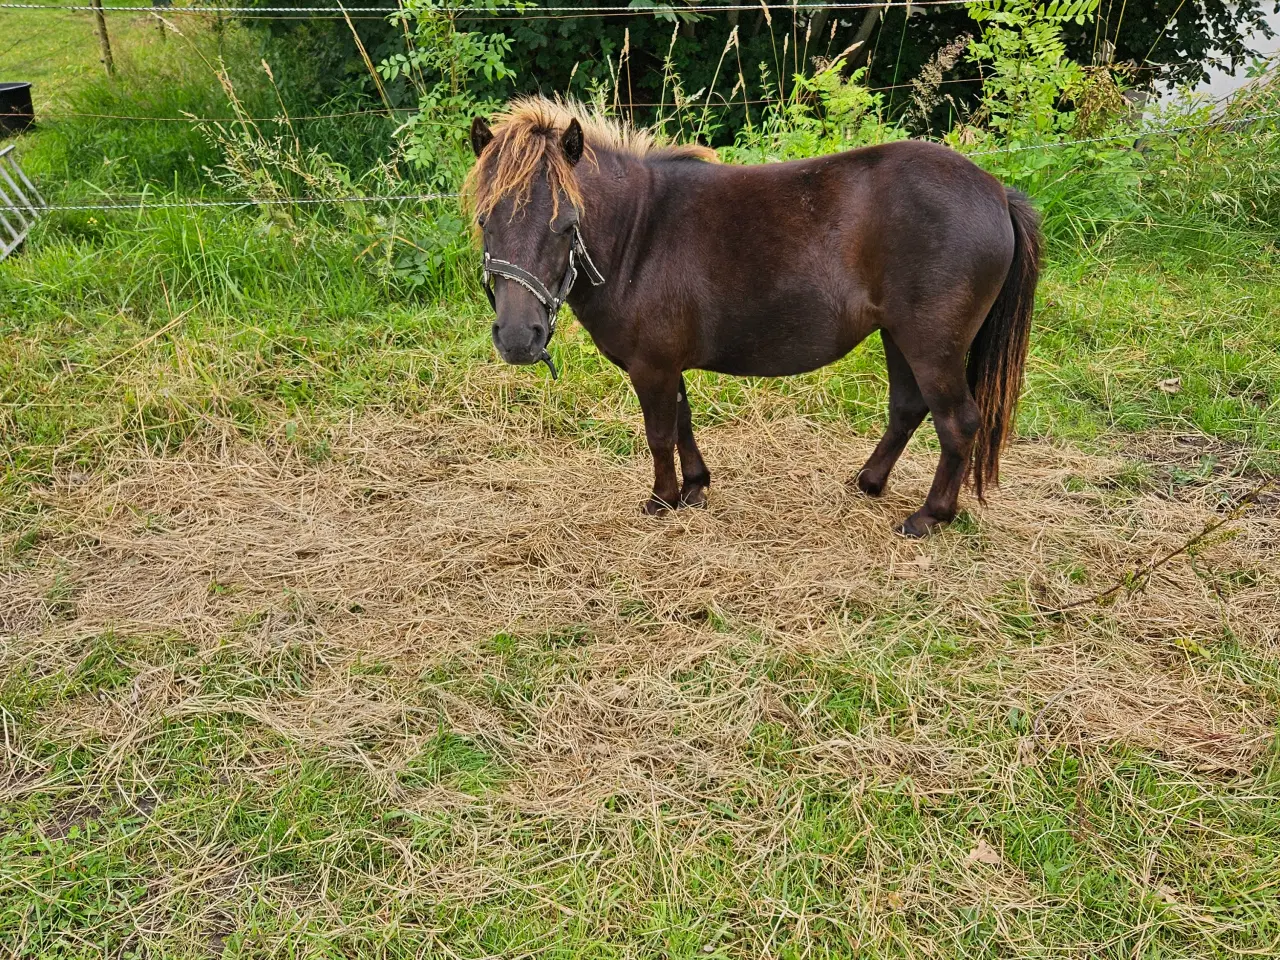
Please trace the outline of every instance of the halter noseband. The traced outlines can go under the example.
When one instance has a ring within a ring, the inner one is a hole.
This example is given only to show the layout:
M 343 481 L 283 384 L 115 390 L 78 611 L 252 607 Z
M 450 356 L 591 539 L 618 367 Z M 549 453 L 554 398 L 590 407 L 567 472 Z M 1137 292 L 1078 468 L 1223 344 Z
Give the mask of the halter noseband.
M 602 285 L 605 281 L 588 254 L 577 223 L 573 223 L 571 230 L 571 242 L 568 262 L 557 292 L 553 294 L 538 277 L 515 264 L 492 257 L 486 249 L 483 254 L 482 283 L 490 303 L 496 309 L 496 301 L 493 286 L 493 276 L 500 276 L 518 283 L 535 296 L 548 312 L 547 346 L 554 334 L 559 311 L 570 292 L 577 277 L 577 259 L 580 258 L 583 269 L 593 286 Z M 553 380 L 557 378 L 558 374 L 549 352 L 544 348 L 540 361 L 547 365 Z

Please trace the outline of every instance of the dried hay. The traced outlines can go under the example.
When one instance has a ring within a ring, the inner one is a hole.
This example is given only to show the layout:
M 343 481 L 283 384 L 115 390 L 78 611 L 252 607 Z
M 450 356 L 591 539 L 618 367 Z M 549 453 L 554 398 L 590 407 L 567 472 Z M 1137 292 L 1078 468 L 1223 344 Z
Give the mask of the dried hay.
M 1123 465 L 1050 444 L 1017 444 L 1009 451 L 1006 485 L 977 523 L 916 544 L 889 530 L 923 495 L 934 462 L 927 450 L 908 451 L 884 500 L 862 498 L 845 481 L 871 445 L 864 436 L 794 418 L 707 430 L 702 441 L 716 474 L 712 509 L 649 520 L 636 509 L 649 480 L 647 462 L 615 463 L 593 451 L 500 422 L 368 420 L 337 436 L 328 462 L 308 465 L 288 446 L 242 444 L 165 459 L 139 458 L 113 480 L 90 479 L 47 493 L 58 529 L 21 562 L 0 571 L 0 632 L 9 669 L 55 670 L 74 664 L 93 635 L 179 637 L 196 660 L 235 648 L 267 676 L 302 649 L 309 681 L 249 698 L 196 692 L 166 663 L 150 664 L 120 696 L 79 703 L 47 720 L 60 737 L 106 737 L 120 758 L 162 718 L 235 712 L 295 743 L 328 747 L 395 783 L 395 774 L 434 732 L 439 717 L 503 757 L 511 773 L 504 796 L 524 809 L 594 809 L 608 796 L 665 794 L 703 800 L 754 775 L 746 748 L 758 723 L 777 722 L 795 743 L 793 763 L 807 774 L 873 779 L 908 774 L 924 789 L 955 787 L 987 758 L 946 740 L 944 716 L 955 709 L 996 719 L 1018 709 L 1036 718 L 1020 757 L 1053 743 L 1139 745 L 1201 770 L 1246 770 L 1266 737 L 1271 714 L 1242 680 L 1193 656 L 1228 629 L 1255 655 L 1273 657 L 1280 637 L 1280 586 L 1275 565 L 1280 519 L 1263 511 L 1238 524 L 1237 535 L 1159 571 L 1143 590 L 1056 622 L 1027 615 L 1028 601 L 1050 606 L 1083 596 L 1195 534 L 1223 500 L 1223 482 L 1194 489 L 1183 499 L 1111 488 Z M 915 730 L 839 737 L 788 705 L 810 692 L 802 678 L 775 682 L 756 669 L 786 655 L 859 667 L 905 639 L 920 649 L 893 664 L 895 683 L 912 694 Z M 502 635 L 541 670 L 539 695 L 495 708 L 478 686 L 520 666 L 494 654 L 492 638 Z M 406 693 L 436 667 L 473 681 Z M 920 640 L 942 634 L 958 638 L 962 653 L 948 661 Z M 371 680 L 351 667 L 368 662 L 390 664 L 389 673 Z M 1240 574 L 1226 593 L 1220 573 Z M 563 645 L 550 661 L 538 651 Z
M 628 911 L 654 898 L 693 904 L 680 865 L 730 840 L 734 854 L 723 896 L 736 902 L 743 955 L 773 955 L 825 924 L 882 943 L 906 910 L 959 923 L 962 904 L 984 902 L 1003 939 L 1017 940 L 1055 905 L 979 834 L 959 851 L 940 819 L 926 819 L 914 853 L 867 826 L 860 856 L 824 860 L 825 881 L 842 894 L 796 910 L 753 882 L 786 862 L 810 800 L 891 789 L 920 809 L 953 795 L 1017 797 L 1017 773 L 1060 745 L 1079 755 L 1081 777 L 1127 791 L 1114 767 L 1132 746 L 1181 779 L 1242 779 L 1256 764 L 1276 718 L 1251 665 L 1275 657 L 1280 631 L 1277 512 L 1263 507 L 1110 605 L 1047 618 L 1029 611 L 1082 598 L 1192 537 L 1245 487 L 1233 473 L 1181 488 L 1178 499 L 1130 483 L 1126 464 L 1049 444 L 1018 443 L 1008 453 L 1004 488 L 980 515 L 922 543 L 902 540 L 890 528 L 924 496 L 935 457 L 919 443 L 903 458 L 888 497 L 872 502 L 845 483 L 872 441 L 833 424 L 763 417 L 704 431 L 700 439 L 716 474 L 711 509 L 651 520 L 637 510 L 650 480 L 647 460 L 620 461 L 490 410 L 479 416 L 366 419 L 334 432 L 326 461 L 307 463 L 294 442 L 231 443 L 163 459 L 146 455 L 48 490 L 42 536 L 31 550 L 0 565 L 0 681 L 76 672 L 106 634 L 134 661 L 128 683 L 38 708 L 19 728 L 4 719 L 0 798 L 50 791 L 77 812 L 98 798 L 149 796 L 151 772 L 166 765 L 163 731 L 192 720 L 238 719 L 233 754 L 208 757 L 223 784 L 273 797 L 281 770 L 316 755 L 361 771 L 383 809 L 427 819 L 441 832 L 432 851 L 410 847 L 393 828 L 335 833 L 313 876 L 278 876 L 216 844 L 191 846 L 181 818 L 205 801 L 193 796 L 158 807 L 148 835 L 185 858 L 156 881 L 130 918 L 137 935 L 160 951 L 221 941 L 264 904 L 359 941 L 435 902 L 458 909 L 512 899 L 561 912 L 551 863 L 579 864 Z M 480 791 L 455 780 L 410 775 L 444 730 L 477 745 L 497 763 Z M 25 750 L 24 740 L 94 745 L 93 781 L 71 789 Z M 828 699 L 836 682 L 854 684 L 875 704 L 851 730 L 832 720 Z M 341 851 L 366 841 L 392 854 L 377 871 Z M 380 907 L 342 915 L 333 889 Z M 1206 655 L 1229 631 L 1242 652 L 1235 658 Z M 1223 925 L 1187 912 L 1188 925 L 1220 933 Z M 287 935 L 274 933 L 262 949 L 286 949 Z

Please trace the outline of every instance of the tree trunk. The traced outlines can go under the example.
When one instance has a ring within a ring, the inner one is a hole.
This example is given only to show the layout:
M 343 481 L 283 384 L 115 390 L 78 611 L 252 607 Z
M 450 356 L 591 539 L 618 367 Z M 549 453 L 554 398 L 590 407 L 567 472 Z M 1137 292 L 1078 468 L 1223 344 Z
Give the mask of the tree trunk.
M 870 38 L 887 10 L 890 3 L 886 2 L 883 7 L 871 8 L 866 11 L 850 45 L 851 50 L 847 62 L 847 69 L 851 71 L 856 70 L 865 63 L 870 52 Z
M 809 26 L 809 33 L 811 42 L 821 44 L 823 33 L 825 32 L 830 13 L 830 8 L 823 8 L 818 10 L 814 15 Z

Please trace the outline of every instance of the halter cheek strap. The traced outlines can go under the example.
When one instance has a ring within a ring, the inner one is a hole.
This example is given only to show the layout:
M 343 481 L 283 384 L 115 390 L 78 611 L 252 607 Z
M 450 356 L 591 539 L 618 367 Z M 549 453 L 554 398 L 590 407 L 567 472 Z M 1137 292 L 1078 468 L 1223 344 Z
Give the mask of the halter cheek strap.
M 566 269 L 556 292 L 552 293 L 538 277 L 514 263 L 491 257 L 487 250 L 483 253 L 482 283 L 491 306 L 496 307 L 493 277 L 499 276 L 517 283 L 530 292 L 546 309 L 548 317 L 547 346 L 554 335 L 558 314 L 577 278 L 579 261 L 592 286 L 602 285 L 605 281 L 588 254 L 577 224 L 572 225 L 570 250 Z M 559 376 L 550 355 L 544 347 L 540 361 L 546 364 L 554 381 Z

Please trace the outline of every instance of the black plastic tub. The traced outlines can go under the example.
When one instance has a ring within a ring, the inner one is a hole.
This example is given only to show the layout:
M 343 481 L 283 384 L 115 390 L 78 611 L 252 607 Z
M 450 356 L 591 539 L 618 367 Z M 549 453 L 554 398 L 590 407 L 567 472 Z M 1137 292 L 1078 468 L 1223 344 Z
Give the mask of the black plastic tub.
M 30 82 L 0 82 L 0 138 L 26 129 L 34 123 L 34 112 Z

